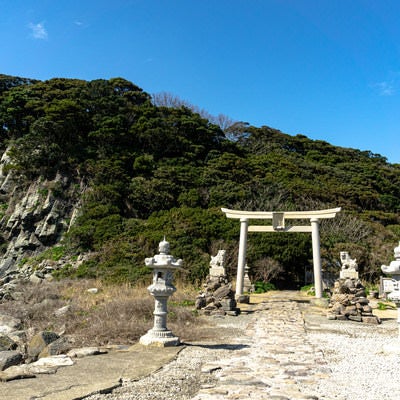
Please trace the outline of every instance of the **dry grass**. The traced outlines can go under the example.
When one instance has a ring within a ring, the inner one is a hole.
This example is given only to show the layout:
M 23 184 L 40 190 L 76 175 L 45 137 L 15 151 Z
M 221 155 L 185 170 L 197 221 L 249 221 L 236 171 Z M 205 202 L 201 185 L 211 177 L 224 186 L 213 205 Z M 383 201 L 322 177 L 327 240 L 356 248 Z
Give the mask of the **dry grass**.
M 100 282 L 91 280 L 65 280 L 58 282 L 48 282 L 37 285 L 33 284 L 24 284 L 17 288 L 15 300 L 10 300 L 0 304 L 0 313 L 6 313 L 23 320 L 24 329 L 30 336 L 42 330 L 51 330 L 73 338 L 76 346 L 122 344 L 133 344 L 153 326 L 154 299 L 148 292 L 145 287 L 133 287 L 129 285 L 105 285 Z M 193 306 L 197 291 L 192 287 L 177 284 L 178 290 L 171 298 L 169 304 L 168 327 L 183 340 L 188 341 L 198 340 L 209 335 L 209 325 L 205 319 L 197 316 Z M 88 288 L 98 288 L 98 293 L 89 292 Z

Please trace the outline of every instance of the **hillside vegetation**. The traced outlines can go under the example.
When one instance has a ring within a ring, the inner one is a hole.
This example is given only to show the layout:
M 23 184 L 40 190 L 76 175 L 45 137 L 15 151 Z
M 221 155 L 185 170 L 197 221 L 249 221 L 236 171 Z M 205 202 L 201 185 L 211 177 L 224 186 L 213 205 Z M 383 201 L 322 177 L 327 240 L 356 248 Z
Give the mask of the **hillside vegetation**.
M 339 252 L 344 250 L 357 259 L 362 277 L 374 281 L 380 274 L 380 265 L 389 261 L 400 236 L 400 165 L 388 163 L 385 158 L 372 152 L 334 146 L 324 141 L 312 140 L 303 135 L 291 136 L 266 126 L 256 127 L 238 122 L 222 128 L 185 105 L 156 106 L 150 95 L 132 83 L 121 78 L 87 81 L 72 79 L 54 79 L 42 81 L 0 75 L 0 147 L 3 152 L 7 149 L 12 162 L 6 167 L 18 176 L 22 186 L 39 177 L 50 179 L 57 174 L 67 175 L 79 190 L 66 191 L 56 187 L 47 188 L 57 197 L 74 196 L 81 204 L 79 215 L 57 246 L 71 256 L 90 252 L 91 258 L 77 268 L 66 265 L 58 276 L 96 278 L 117 282 L 142 280 L 148 273 L 143 260 L 156 252 L 158 242 L 165 236 L 170 243 L 172 255 L 183 258 L 188 272 L 186 278 L 194 282 L 201 280 L 206 275 L 211 254 L 222 248 L 227 249 L 229 269 L 233 275 L 236 264 L 239 229 L 238 221 L 226 219 L 220 207 L 268 211 L 321 209 L 342 206 L 342 212 L 333 220 L 323 221 L 321 225 L 321 244 L 324 268 L 338 270 Z M 270 278 L 282 286 L 302 281 L 306 267 L 312 263 L 310 234 L 250 234 L 248 248 L 248 263 L 255 279 Z M 7 206 L 4 196 L 2 210 Z M 5 236 L 0 242 L 8 243 Z M 2 223 L 8 218 L 5 212 Z

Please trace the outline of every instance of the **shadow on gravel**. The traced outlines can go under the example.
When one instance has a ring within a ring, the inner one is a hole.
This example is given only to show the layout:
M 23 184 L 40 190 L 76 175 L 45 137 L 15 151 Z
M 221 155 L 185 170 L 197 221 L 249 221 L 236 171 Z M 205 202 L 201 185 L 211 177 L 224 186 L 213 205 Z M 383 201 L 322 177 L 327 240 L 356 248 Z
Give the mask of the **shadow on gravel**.
M 181 343 L 185 346 L 198 347 L 209 349 L 221 350 L 219 349 L 226 350 L 239 350 L 250 347 L 249 345 L 239 344 L 201 344 L 185 343 Z

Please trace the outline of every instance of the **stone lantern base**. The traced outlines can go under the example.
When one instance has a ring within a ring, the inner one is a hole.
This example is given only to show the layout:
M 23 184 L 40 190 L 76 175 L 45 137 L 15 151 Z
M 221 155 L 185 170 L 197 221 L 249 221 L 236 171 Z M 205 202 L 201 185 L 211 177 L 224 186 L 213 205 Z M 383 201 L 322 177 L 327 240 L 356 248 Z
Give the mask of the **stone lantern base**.
M 179 337 L 174 336 L 173 332 L 168 330 L 164 331 L 156 331 L 152 329 L 140 338 L 139 343 L 146 346 L 163 347 L 169 347 L 176 346 L 180 345 L 180 341 Z

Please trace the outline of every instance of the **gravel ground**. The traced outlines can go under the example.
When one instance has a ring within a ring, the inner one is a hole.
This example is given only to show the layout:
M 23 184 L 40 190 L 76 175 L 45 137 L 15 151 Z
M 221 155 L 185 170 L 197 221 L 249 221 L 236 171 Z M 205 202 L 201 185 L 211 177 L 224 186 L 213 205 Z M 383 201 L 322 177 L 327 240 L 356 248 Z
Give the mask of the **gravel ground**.
M 399 370 L 400 364 L 400 355 L 384 352 L 385 346 L 391 343 L 399 343 L 397 321 L 387 320 L 380 325 L 369 325 L 340 320 L 329 324 L 329 328 L 309 331 L 307 336 L 317 349 L 322 351 L 330 372 L 329 377 L 312 384 L 308 383 L 306 389 L 315 393 L 315 399 L 324 400 L 400 400 Z M 179 353 L 177 359 L 165 366 L 155 374 L 135 382 L 123 382 L 121 387 L 108 394 L 98 394 L 87 397 L 86 400 L 153 400 L 157 399 L 174 400 L 187 400 L 195 396 L 201 386 L 211 384 L 218 378 L 213 374 L 201 374 L 202 364 L 229 357 L 240 344 L 240 338 L 251 317 L 250 315 L 221 322 L 220 326 L 228 327 L 231 323 L 232 333 L 230 337 L 221 338 L 217 341 L 230 344 L 213 344 L 189 345 Z
M 387 353 L 385 346 L 398 342 L 398 349 L 400 349 L 400 341 L 398 337 L 398 329 L 396 320 L 386 320 L 379 326 L 362 324 L 345 321 L 335 323 L 335 332 L 309 332 L 308 336 L 315 345 L 323 351 L 325 360 L 331 371 L 329 378 L 319 381 L 312 389 L 317 393 L 320 400 L 334 399 L 339 400 L 400 400 L 399 370 L 400 364 L 400 355 Z
M 249 322 L 251 317 L 250 315 L 242 315 L 238 317 L 216 320 L 216 325 L 223 330 L 216 329 L 215 332 L 218 337 L 218 343 L 212 342 L 193 343 L 185 344 L 185 348 L 179 353 L 177 358 L 152 375 L 138 381 L 124 381 L 120 387 L 107 394 L 95 394 L 84 398 L 88 400 L 187 400 L 195 396 L 201 386 L 208 385 L 212 385 L 214 380 L 217 379 L 214 374 L 202 374 L 201 369 L 204 364 L 229 357 L 240 344 L 240 338 Z

